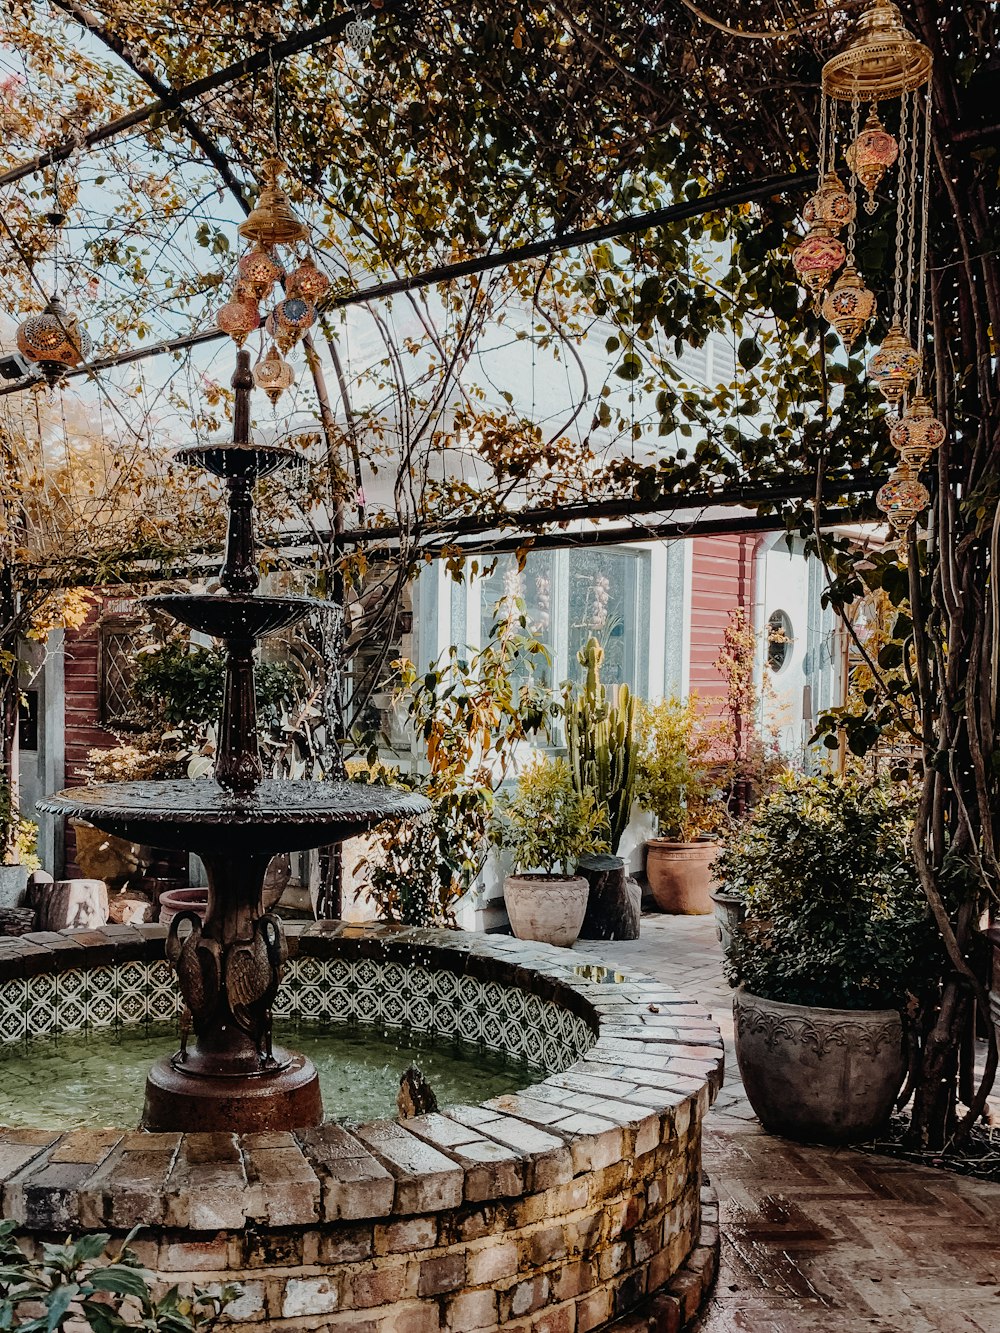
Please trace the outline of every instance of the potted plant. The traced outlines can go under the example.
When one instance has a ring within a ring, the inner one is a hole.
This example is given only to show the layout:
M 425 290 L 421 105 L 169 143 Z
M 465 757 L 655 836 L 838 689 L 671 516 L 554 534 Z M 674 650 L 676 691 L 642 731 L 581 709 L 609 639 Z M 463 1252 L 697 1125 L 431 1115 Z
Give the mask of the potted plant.
M 737 885 L 746 901 L 747 918 L 732 936 L 727 954 L 727 977 L 738 988 L 734 1001 L 736 1053 L 747 1096 L 765 1128 L 798 1140 L 836 1143 L 863 1140 L 887 1121 L 907 1070 L 901 1010 L 911 1001 L 919 976 L 934 975 L 929 960 L 935 941 L 908 852 L 911 805 L 897 787 L 847 777 L 787 775 L 729 837 L 715 867 L 722 886 Z
M 638 721 L 639 753 L 636 796 L 643 808 L 656 818 L 658 836 L 647 841 L 646 872 L 652 896 L 662 911 L 683 914 L 711 914 L 712 865 L 718 850 L 714 836 L 725 819 L 723 787 L 715 776 L 715 755 L 720 727 L 706 717 L 706 707 L 692 694 L 685 702 L 674 697 L 640 708 Z
M 571 771 L 565 760 L 537 755 L 519 777 L 514 794 L 503 793 L 497 798 L 490 828 L 491 841 L 511 855 L 513 872 L 504 880 L 504 900 L 515 936 L 568 947 L 575 943 L 585 916 L 589 887 L 586 878 L 571 874 L 571 868 L 586 852 L 607 851 L 607 822 L 590 791 L 582 795 L 574 789 Z

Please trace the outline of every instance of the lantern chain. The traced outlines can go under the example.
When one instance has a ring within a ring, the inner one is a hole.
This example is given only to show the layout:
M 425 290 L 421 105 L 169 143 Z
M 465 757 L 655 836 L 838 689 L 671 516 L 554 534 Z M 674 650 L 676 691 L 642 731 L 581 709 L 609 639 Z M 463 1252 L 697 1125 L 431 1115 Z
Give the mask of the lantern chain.
M 857 194 L 858 178 L 855 170 L 850 170 L 848 190 L 851 203 L 851 220 L 848 227 L 847 244 L 847 255 L 846 262 L 848 267 L 855 267 L 855 254 L 857 227 Z M 860 118 L 860 96 L 856 90 L 851 100 L 851 141 L 852 145 L 856 143 L 859 134 Z
M 901 150 L 898 157 L 897 186 L 897 204 L 893 312 L 894 323 L 902 323 L 902 291 L 904 267 L 904 232 L 906 208 L 906 154 Z M 905 143 L 908 130 L 908 104 L 905 95 L 901 100 L 899 139 L 901 143 Z
M 932 97 L 932 86 L 929 81 L 927 88 L 924 109 L 923 179 L 922 183 L 921 230 L 918 276 L 919 282 L 917 317 L 918 334 L 920 338 L 918 350 L 923 351 L 924 338 L 923 332 L 926 311 L 927 261 L 929 221 Z M 916 393 L 923 395 L 925 358 L 922 356 L 917 378 Z
M 909 93 L 911 124 L 910 140 L 906 146 L 908 158 L 907 205 L 907 221 L 908 225 L 905 309 L 905 330 L 915 347 L 919 342 L 919 331 L 915 326 L 913 320 L 914 294 L 918 202 L 917 179 L 917 161 L 920 144 L 917 93 Z

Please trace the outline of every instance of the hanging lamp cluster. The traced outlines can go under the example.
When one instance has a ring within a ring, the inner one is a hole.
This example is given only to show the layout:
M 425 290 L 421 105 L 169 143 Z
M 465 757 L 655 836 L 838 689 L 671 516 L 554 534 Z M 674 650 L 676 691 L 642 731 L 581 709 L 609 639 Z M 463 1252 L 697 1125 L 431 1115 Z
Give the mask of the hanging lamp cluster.
M 274 403 L 295 381 L 294 371 L 282 355 L 290 351 L 317 318 L 317 304 L 331 284 L 309 257 L 295 257 L 294 264 L 287 268 L 280 255 L 281 249 L 293 251 L 308 237 L 307 227 L 296 217 L 287 196 L 278 183 L 285 164 L 275 156 L 262 164 L 264 183 L 257 204 L 238 230 L 251 246 L 239 259 L 232 297 L 218 311 L 217 324 L 240 348 L 255 330 L 261 329 L 271 344 L 261 356 L 253 370 L 254 381 Z M 284 284 L 284 291 L 263 317 L 260 305 L 269 302 L 278 284 Z
M 873 0 L 857 22 L 844 48 L 823 65 L 821 94 L 819 188 L 802 210 L 808 231 L 791 256 L 797 276 L 814 295 L 816 309 L 836 331 L 848 352 L 876 313 L 876 297 L 866 285 L 856 263 L 859 186 L 865 192 L 864 211 L 871 216 L 879 207 L 877 192 L 886 176 L 895 167 L 895 246 L 892 304 L 887 335 L 868 361 L 868 374 L 893 410 L 890 438 L 901 459 L 875 500 L 900 538 L 929 503 L 929 493 L 917 476 L 946 435 L 924 391 L 922 346 L 926 296 L 926 264 L 929 192 L 932 54 L 908 31 L 893 0 Z M 879 108 L 885 102 L 898 103 L 898 135 L 891 134 L 881 123 Z M 842 160 L 848 177 L 846 187 L 837 171 Z

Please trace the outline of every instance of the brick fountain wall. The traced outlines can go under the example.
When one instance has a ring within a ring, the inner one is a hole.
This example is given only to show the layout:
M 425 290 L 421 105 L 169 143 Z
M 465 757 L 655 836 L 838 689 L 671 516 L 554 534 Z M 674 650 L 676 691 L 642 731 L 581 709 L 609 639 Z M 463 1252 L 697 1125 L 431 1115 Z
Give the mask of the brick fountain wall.
M 281 1011 L 456 1035 L 527 1058 L 549 1075 L 524 1091 L 410 1120 L 376 1122 L 350 1129 L 331 1123 L 298 1134 L 180 1135 L 118 1130 L 0 1130 L 1 1209 L 39 1242 L 86 1229 L 107 1229 L 117 1237 L 141 1224 L 137 1248 L 164 1283 L 241 1284 L 242 1292 L 227 1314 L 246 1333 L 350 1328 L 353 1333 L 432 1333 L 503 1329 L 510 1333 L 579 1333 L 608 1328 L 674 1331 L 691 1316 L 714 1273 L 716 1222 L 710 1198 L 703 1209 L 700 1125 L 722 1078 L 722 1041 L 706 1013 L 658 983 L 581 965 L 572 953 L 501 938 L 325 922 L 290 931 L 292 955 Z M 34 1016 L 67 1014 L 80 1029 L 158 1018 L 177 1007 L 162 958 L 160 927 L 109 927 L 102 931 L 38 935 L 0 943 L 0 1040 L 20 1041 Z

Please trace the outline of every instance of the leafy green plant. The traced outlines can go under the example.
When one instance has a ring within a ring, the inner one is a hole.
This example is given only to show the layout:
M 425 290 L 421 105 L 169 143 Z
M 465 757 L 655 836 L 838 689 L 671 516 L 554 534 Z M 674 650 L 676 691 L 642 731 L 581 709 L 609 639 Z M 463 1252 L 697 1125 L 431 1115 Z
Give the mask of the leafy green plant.
M 607 851 L 608 826 L 604 810 L 597 804 L 593 792 L 580 793 L 575 790 L 571 769 L 565 760 L 537 754 L 519 777 L 514 794 L 501 793 L 496 800 L 490 835 L 493 843 L 511 853 L 514 869 L 527 872 L 539 870 L 548 875 L 570 875 L 580 857 L 588 853 Z
M 37 842 L 38 826 L 36 822 L 23 818 L 11 798 L 10 787 L 6 781 L 0 779 L 0 827 L 3 831 L 3 849 L 2 858 L 5 864 L 23 865 L 32 870 L 38 869 L 41 863 L 37 854 Z
M 121 1330 L 149 1329 L 150 1333 L 193 1333 L 213 1327 L 227 1304 L 239 1293 L 233 1286 L 216 1293 L 196 1288 L 191 1296 L 182 1296 L 175 1285 L 157 1299 L 152 1296 L 150 1277 L 129 1244 L 136 1232 L 132 1232 L 113 1261 L 101 1262 L 110 1240 L 109 1233 L 93 1233 L 62 1245 L 44 1243 L 39 1258 L 29 1257 L 15 1239 L 16 1222 L 0 1221 L 0 1330 L 17 1330 L 21 1333 L 53 1333 L 84 1320 L 91 1333 L 117 1333 Z
M 406 703 L 409 719 L 424 746 L 426 770 L 408 776 L 378 765 L 376 751 L 370 751 L 368 766 L 348 765 L 363 780 L 389 781 L 421 792 L 429 798 L 433 809 L 427 821 L 387 822 L 376 831 L 377 851 L 366 863 L 369 892 L 384 918 L 415 924 L 454 924 L 454 906 L 470 889 L 485 861 L 494 794 L 507 775 L 517 746 L 547 730 L 559 707 L 537 677 L 550 663 L 549 651 L 528 629 L 522 600 L 506 599 L 499 604 L 488 642 L 479 650 L 464 652 L 453 645 L 421 674 L 411 661 L 401 660 L 398 698 Z
M 830 776 L 785 775 L 745 822 L 732 830 L 714 867 L 724 892 L 735 892 L 747 902 L 747 920 L 735 933 L 728 951 L 727 977 L 765 999 L 838 1008 L 876 1008 L 902 1005 L 934 969 L 934 937 L 907 845 L 913 818 L 913 801 L 897 785 Z
M 628 823 L 636 785 L 638 748 L 635 733 L 635 701 L 626 684 L 614 688 L 610 697 L 599 675 L 604 651 L 597 639 L 592 637 L 576 657 L 586 673 L 582 687 L 564 686 L 563 705 L 569 761 L 575 791 L 582 795 L 591 791 L 606 815 L 610 831 L 610 848 L 616 849 Z
M 708 719 L 706 706 L 693 694 L 683 701 L 673 697 L 652 705 L 644 703 L 639 711 L 638 726 L 639 752 L 636 795 L 643 808 L 656 817 L 660 837 L 686 841 L 717 831 L 725 823 L 726 811 L 723 795 L 724 784 L 716 774 L 721 729 L 719 724 Z
M 169 639 L 163 644 L 154 646 L 138 654 L 132 694 L 137 706 L 139 721 L 145 724 L 197 730 L 217 723 L 221 714 L 225 673 L 225 655 L 218 650 L 205 648 L 183 640 Z M 254 665 L 255 690 L 259 721 L 265 726 L 276 725 L 283 709 L 293 706 L 301 691 L 301 683 L 293 669 L 284 664 L 264 661 Z

